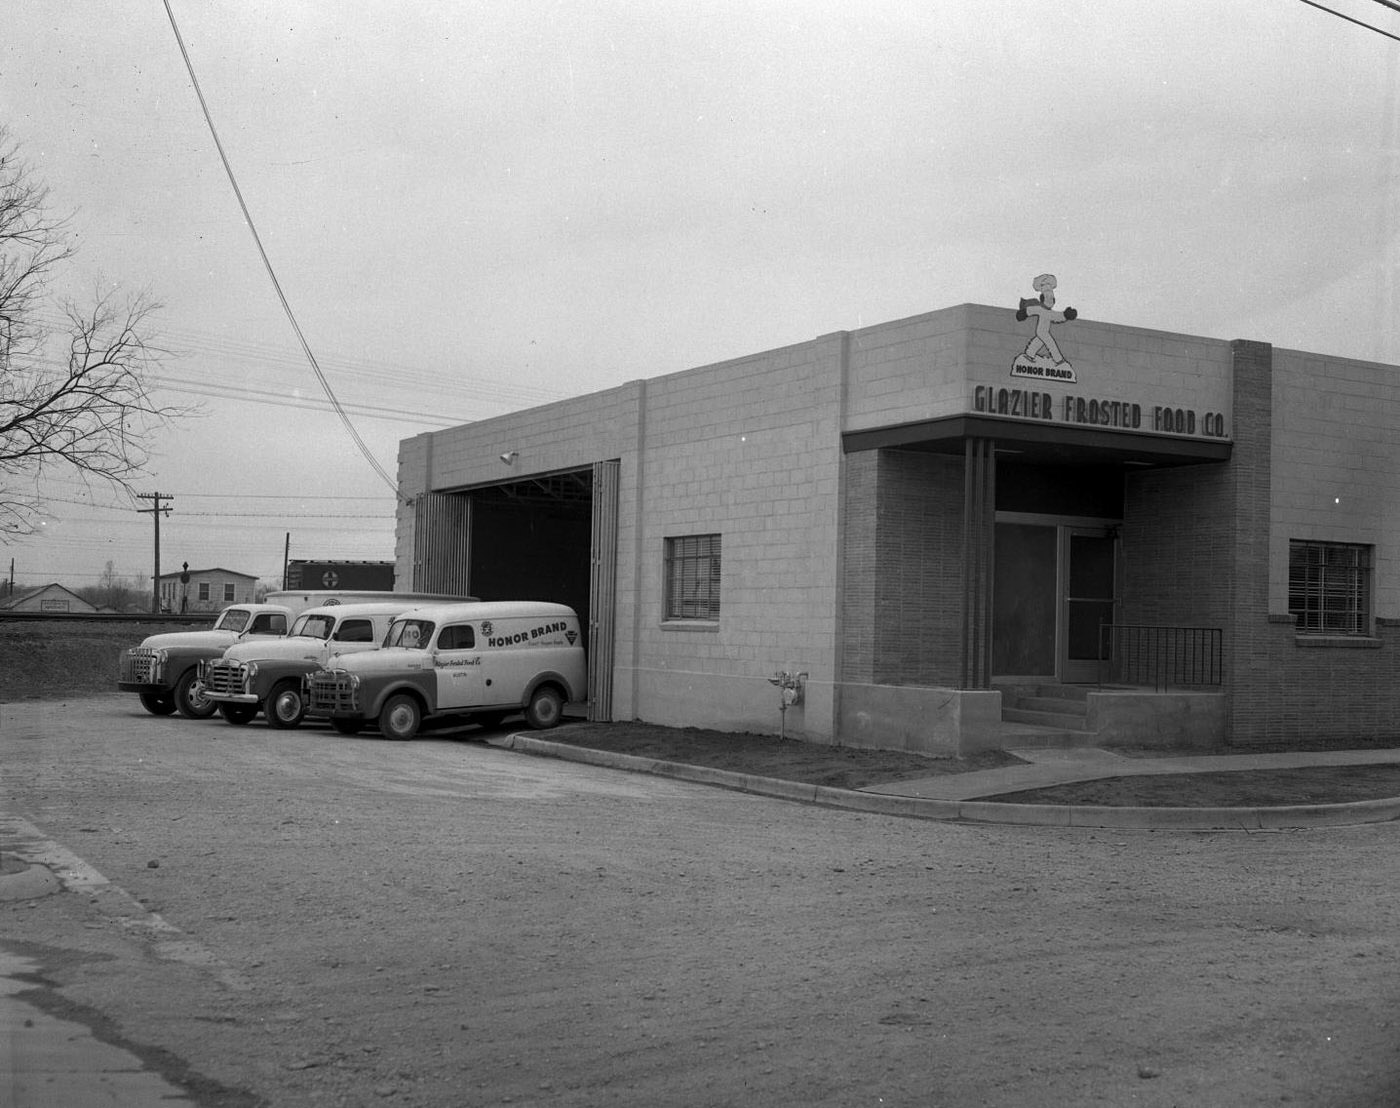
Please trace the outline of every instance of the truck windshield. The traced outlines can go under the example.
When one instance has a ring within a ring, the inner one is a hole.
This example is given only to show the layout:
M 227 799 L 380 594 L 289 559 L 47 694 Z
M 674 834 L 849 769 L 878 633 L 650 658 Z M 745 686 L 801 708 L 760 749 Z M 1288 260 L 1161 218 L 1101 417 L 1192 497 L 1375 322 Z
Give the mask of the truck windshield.
M 435 625 L 432 621 L 418 620 L 399 620 L 391 624 L 384 643 L 384 647 L 400 647 L 412 649 L 426 647 L 432 637 Z
M 335 617 L 324 615 L 304 615 L 296 621 L 290 633 L 293 636 L 311 637 L 324 640 L 329 639 L 335 626 Z
M 232 608 L 224 611 L 219 618 L 215 625 L 215 629 L 229 630 L 242 633 L 249 621 L 250 615 L 249 610 Z

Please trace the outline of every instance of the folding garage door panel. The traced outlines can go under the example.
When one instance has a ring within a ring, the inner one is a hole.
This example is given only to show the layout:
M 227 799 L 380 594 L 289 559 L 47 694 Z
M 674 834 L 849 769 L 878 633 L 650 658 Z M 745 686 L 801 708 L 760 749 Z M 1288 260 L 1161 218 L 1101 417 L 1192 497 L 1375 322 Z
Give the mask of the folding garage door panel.
M 620 464 L 618 460 L 595 463 L 593 470 L 592 501 L 592 533 L 590 560 L 589 673 L 589 716 L 590 720 L 607 721 L 612 719 L 612 680 L 615 652 L 616 566 Z

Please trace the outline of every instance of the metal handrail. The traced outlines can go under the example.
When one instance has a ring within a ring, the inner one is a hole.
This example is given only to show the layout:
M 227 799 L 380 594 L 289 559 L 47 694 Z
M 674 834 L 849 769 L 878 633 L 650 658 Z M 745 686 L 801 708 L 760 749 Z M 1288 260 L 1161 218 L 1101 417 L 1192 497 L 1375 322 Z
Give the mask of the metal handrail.
M 1151 685 L 1158 693 L 1173 688 L 1220 686 L 1223 682 L 1223 631 L 1219 628 L 1100 624 L 1099 684 Z

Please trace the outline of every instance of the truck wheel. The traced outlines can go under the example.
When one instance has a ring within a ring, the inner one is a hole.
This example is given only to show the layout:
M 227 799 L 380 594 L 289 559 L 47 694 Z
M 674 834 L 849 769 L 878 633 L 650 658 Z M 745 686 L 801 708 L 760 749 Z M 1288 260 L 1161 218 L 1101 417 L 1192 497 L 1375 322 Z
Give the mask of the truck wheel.
M 552 686 L 542 686 L 534 691 L 525 710 L 525 719 L 532 729 L 549 729 L 558 724 L 562 715 L 563 701 L 557 689 Z
M 288 729 L 298 727 L 305 716 L 306 708 L 301 682 L 294 679 L 285 679 L 274 686 L 265 703 L 265 713 L 268 726 L 274 729 Z
M 218 709 L 219 713 L 228 723 L 240 726 L 248 724 L 255 717 L 257 710 L 254 706 L 238 704 L 219 704 Z
M 213 716 L 217 709 L 217 704 L 206 696 L 203 684 L 198 679 L 197 669 L 191 667 L 182 674 L 175 687 L 173 697 L 175 706 L 180 715 L 189 719 L 207 719 Z
M 331 717 L 330 723 L 333 730 L 340 734 L 350 736 L 359 734 L 364 729 L 365 720 L 361 718 L 341 717 Z
M 421 721 L 421 711 L 417 702 L 413 697 L 405 694 L 399 694 L 390 698 L 385 704 L 380 714 L 378 723 L 381 734 L 386 738 L 400 741 L 412 739 L 418 731 Z
M 149 713 L 159 716 L 167 716 L 173 714 L 176 709 L 173 699 L 168 695 L 149 693 L 140 693 L 139 697 L 141 704 Z

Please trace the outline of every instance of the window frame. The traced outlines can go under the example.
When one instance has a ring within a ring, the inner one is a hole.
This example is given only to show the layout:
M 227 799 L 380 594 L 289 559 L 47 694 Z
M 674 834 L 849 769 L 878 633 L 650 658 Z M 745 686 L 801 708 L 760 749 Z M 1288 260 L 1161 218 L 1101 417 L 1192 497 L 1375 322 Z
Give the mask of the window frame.
M 444 625 L 439 631 L 436 649 L 445 651 L 452 650 L 473 650 L 477 649 L 475 629 L 474 625 L 467 623 L 450 623 Z
M 663 576 L 662 621 L 669 624 L 688 623 L 714 624 L 719 622 L 722 609 L 722 535 L 717 532 L 665 536 L 663 543 Z
M 1374 546 L 1367 544 L 1289 539 L 1288 610 L 1294 621 L 1295 634 L 1301 637 L 1369 638 L 1373 635 L 1374 572 L 1375 558 Z

